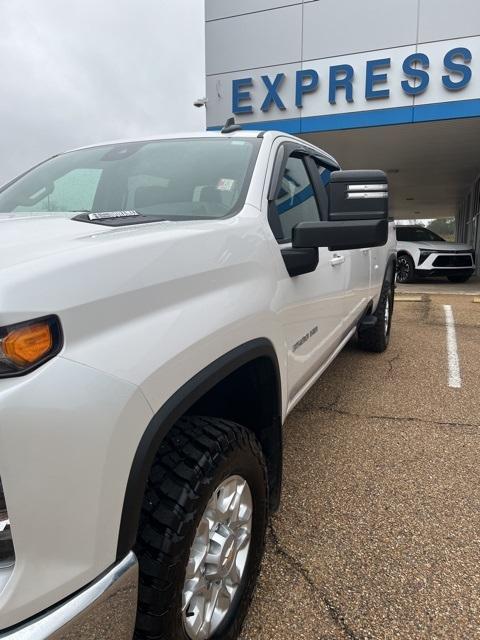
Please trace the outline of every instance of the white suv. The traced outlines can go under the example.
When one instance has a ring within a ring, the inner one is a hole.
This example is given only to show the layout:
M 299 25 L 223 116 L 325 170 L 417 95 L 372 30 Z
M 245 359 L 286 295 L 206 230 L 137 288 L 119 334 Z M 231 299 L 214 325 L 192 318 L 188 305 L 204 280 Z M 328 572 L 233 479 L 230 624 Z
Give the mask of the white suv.
M 268 513 L 279 506 L 282 471 L 282 425 L 287 415 L 354 334 L 361 348 L 381 352 L 389 345 L 396 260 L 394 230 L 388 222 L 388 186 L 382 171 L 340 171 L 334 158 L 306 142 L 279 132 L 245 132 L 230 124 L 221 132 L 101 145 L 61 154 L 38 166 L 0 190 L 0 640 L 126 640 L 135 639 L 200 640 L 237 637 L 250 602 L 263 551 Z
M 397 263 L 397 282 L 402 283 L 407 283 L 420 276 L 446 276 L 452 283 L 460 283 L 465 282 L 475 273 L 475 256 L 473 248 L 466 244 L 460 244 L 448 242 L 432 231 L 421 226 L 397 225 L 396 230 L 398 258 Z

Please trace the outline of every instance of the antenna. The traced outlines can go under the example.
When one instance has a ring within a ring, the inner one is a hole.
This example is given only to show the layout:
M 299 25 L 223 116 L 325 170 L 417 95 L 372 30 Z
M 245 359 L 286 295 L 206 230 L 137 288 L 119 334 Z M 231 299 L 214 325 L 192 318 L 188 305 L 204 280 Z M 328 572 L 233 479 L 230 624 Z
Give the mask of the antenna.
M 221 131 L 222 134 L 232 133 L 236 131 L 241 130 L 241 126 L 240 125 L 235 123 L 235 118 L 233 117 L 229 117 L 231 118 L 228 118 L 224 126 Z

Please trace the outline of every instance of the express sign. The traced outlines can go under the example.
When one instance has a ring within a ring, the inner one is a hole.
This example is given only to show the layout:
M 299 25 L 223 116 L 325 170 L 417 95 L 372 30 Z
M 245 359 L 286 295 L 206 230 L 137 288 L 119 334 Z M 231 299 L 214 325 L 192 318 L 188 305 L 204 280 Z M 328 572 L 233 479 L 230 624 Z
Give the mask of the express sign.
M 471 67 L 472 53 L 467 47 L 456 47 L 448 51 L 443 57 L 444 74 L 439 78 L 435 78 L 435 82 L 440 83 L 449 91 L 458 91 L 464 89 L 472 79 L 472 71 Z M 417 52 L 409 55 L 403 60 L 402 69 L 404 76 L 400 83 L 403 91 L 407 96 L 418 96 L 426 91 L 431 80 L 429 72 L 430 60 L 425 53 Z M 367 60 L 364 71 L 364 99 L 369 100 L 390 98 L 388 70 L 391 66 L 391 57 Z M 339 64 L 328 67 L 328 100 L 330 104 L 335 105 L 340 97 L 350 103 L 354 102 L 357 85 L 354 81 L 356 72 L 351 64 Z M 287 97 L 282 94 L 282 87 L 286 77 L 286 73 L 277 73 L 274 78 L 267 75 L 261 76 L 264 99 L 260 107 L 261 111 L 267 112 L 274 108 L 282 111 L 286 110 L 285 101 Z M 295 105 L 298 109 L 303 107 L 305 95 L 317 93 L 320 89 L 320 75 L 315 69 L 302 69 L 295 72 L 295 83 L 294 96 L 289 96 L 289 99 L 295 98 Z M 232 110 L 234 114 L 250 114 L 254 112 L 250 89 L 255 85 L 252 77 L 232 80 Z

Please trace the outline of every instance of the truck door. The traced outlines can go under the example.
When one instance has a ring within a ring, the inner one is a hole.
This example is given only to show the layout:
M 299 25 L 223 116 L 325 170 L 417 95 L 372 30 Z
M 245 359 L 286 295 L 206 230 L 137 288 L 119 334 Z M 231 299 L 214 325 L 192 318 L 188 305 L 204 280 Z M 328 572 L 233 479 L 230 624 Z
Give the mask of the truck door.
M 363 248 L 354 250 L 336 251 L 335 254 L 343 259 L 345 278 L 344 315 L 344 321 L 347 328 L 353 325 L 368 304 L 370 297 L 371 248 Z M 320 161 L 316 160 L 316 164 L 321 186 L 326 190 L 329 184 L 331 171 L 325 166 Z M 328 207 L 328 200 L 325 190 L 325 206 Z
M 320 248 L 318 264 L 314 271 L 291 277 L 283 262 L 281 250 L 291 246 L 292 228 L 301 221 L 316 221 L 327 215 L 315 182 L 319 178 L 314 160 L 303 152 L 292 150 L 283 162 L 283 170 L 278 197 L 270 204 L 269 219 L 278 243 L 279 279 L 275 304 L 284 332 L 288 353 L 288 374 L 289 402 L 293 399 L 340 343 L 344 329 L 345 288 L 346 278 L 344 252 L 331 252 L 326 248 Z
M 346 275 L 345 319 L 349 326 L 354 324 L 364 312 L 371 298 L 371 269 L 372 249 L 367 248 L 348 250 L 348 267 Z
M 370 250 L 371 254 L 370 265 L 371 263 L 370 272 L 370 288 L 372 297 L 378 294 L 383 282 L 384 276 L 384 271 L 387 260 L 387 251 L 386 246 L 382 247 L 375 247 Z

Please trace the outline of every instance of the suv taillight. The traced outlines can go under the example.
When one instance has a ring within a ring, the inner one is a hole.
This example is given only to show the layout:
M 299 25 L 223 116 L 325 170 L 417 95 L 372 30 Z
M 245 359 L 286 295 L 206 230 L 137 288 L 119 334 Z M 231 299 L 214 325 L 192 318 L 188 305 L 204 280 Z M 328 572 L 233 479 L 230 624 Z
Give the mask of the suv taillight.
M 3 487 L 0 478 L 0 568 L 14 564 L 15 557 L 9 518 L 6 506 L 5 497 L 3 491 Z

